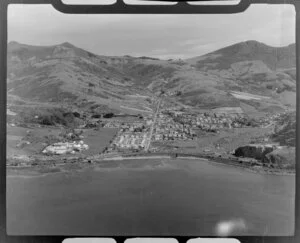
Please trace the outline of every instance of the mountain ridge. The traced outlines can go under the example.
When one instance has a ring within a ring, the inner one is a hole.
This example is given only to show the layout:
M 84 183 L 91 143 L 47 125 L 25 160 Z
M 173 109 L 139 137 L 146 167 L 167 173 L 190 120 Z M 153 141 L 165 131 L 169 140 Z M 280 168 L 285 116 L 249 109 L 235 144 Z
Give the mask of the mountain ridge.
M 286 46 L 277 47 L 273 47 L 257 41 L 249 40 L 251 41 L 240 42 L 217 50 L 198 57 L 191 58 L 190 60 L 194 65 L 199 66 L 204 65 L 209 62 L 212 63 L 215 59 L 222 63 L 216 67 L 223 68 L 227 68 L 234 62 L 248 60 L 260 60 L 265 62 L 269 68 L 275 70 L 278 68 L 284 68 L 288 67 L 295 66 L 295 62 L 296 58 L 295 53 L 295 44 L 293 43 Z M 285 62 L 286 59 L 290 60 L 290 64 Z M 229 55 L 232 58 L 228 58 Z
M 214 51 L 209 52 L 205 54 L 184 59 L 182 60 L 187 60 L 192 59 L 203 56 L 205 56 L 212 53 L 220 51 L 224 49 L 229 48 L 236 46 L 243 45 L 250 43 L 256 45 L 262 45 L 269 48 L 277 48 L 279 49 L 292 47 L 290 48 L 295 48 L 295 43 L 291 43 L 287 45 L 281 46 L 273 46 L 265 44 L 265 43 L 254 40 L 246 40 L 248 41 L 237 42 L 239 43 L 232 44 L 226 47 L 220 48 Z M 89 52 L 82 47 L 78 47 L 71 43 L 72 42 L 66 41 L 61 43 L 49 45 L 39 45 L 27 44 L 16 41 L 9 41 L 7 45 L 8 45 L 8 49 L 13 45 L 20 45 L 30 47 L 38 47 L 43 48 L 59 46 L 65 46 L 71 48 L 75 48 L 85 50 L 83 51 Z M 117 57 L 125 57 L 141 58 L 146 57 L 150 58 L 164 60 L 168 60 L 155 57 L 147 56 L 141 56 L 141 57 L 129 55 L 130 54 L 125 54 L 127 55 L 121 55 Z M 116 57 L 115 55 L 105 55 L 108 57 Z M 103 55 L 97 54 L 93 54 L 96 55 L 101 56 Z
M 183 60 L 163 60 L 149 57 L 115 56 L 101 56 L 77 47 L 68 42 L 50 46 L 34 46 L 13 42 L 8 43 L 8 91 L 10 95 L 15 95 L 24 99 L 46 102 L 72 102 L 86 99 L 100 104 L 104 104 L 116 109 L 122 110 L 124 106 L 140 110 L 152 105 L 150 100 L 156 96 L 157 92 L 167 93 L 169 101 L 191 108 L 205 108 L 233 106 L 246 107 L 254 111 L 263 111 L 269 107 L 276 110 L 282 110 L 286 106 L 293 106 L 296 85 L 295 74 L 295 57 L 294 44 L 283 47 L 272 47 L 253 40 L 234 44 L 195 58 Z M 232 94 L 232 91 L 238 92 L 242 91 L 269 97 L 269 100 L 259 101 L 253 99 L 247 100 L 240 95 Z M 135 101 L 132 97 L 136 94 L 149 97 L 148 99 Z

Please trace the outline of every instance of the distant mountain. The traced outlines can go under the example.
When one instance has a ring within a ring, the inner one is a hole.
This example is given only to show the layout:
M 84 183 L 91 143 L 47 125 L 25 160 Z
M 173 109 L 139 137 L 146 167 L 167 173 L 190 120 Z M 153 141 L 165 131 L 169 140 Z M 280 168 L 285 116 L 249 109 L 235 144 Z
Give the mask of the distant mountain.
M 22 44 L 14 41 L 8 43 L 8 59 L 12 56 L 16 56 L 22 60 L 26 60 L 31 58 L 42 59 L 59 57 L 63 58 L 74 57 L 78 56 L 88 58 L 97 56 L 93 54 L 82 49 L 78 48 L 71 44 L 67 42 L 62 43 L 62 44 L 51 46 L 35 46 Z
M 241 91 L 270 96 L 276 99 L 286 105 L 295 106 L 296 78 L 296 66 L 295 43 L 284 47 L 272 47 L 256 41 L 246 41 L 229 46 L 202 56 L 185 60 L 190 64 L 198 71 L 209 73 L 210 75 L 214 75 L 226 81 L 222 84 L 227 86 L 228 90 Z M 253 101 L 242 101 L 244 106 L 250 105 L 256 106 Z
M 295 45 L 276 48 L 254 41 L 249 41 L 230 46 L 202 56 L 186 60 L 161 60 L 149 57 L 138 57 L 126 56 L 118 57 L 100 56 L 84 50 L 66 42 L 58 45 L 48 46 L 34 46 L 13 42 L 8 43 L 8 91 L 9 97 L 17 97 L 26 102 L 38 102 L 42 104 L 67 104 L 78 105 L 84 102 L 92 102 L 125 112 L 149 112 L 157 93 L 163 92 L 167 93 L 166 105 L 176 104 L 195 109 L 209 109 L 221 107 L 239 107 L 248 113 L 276 111 L 282 110 L 287 106 L 291 107 L 295 106 L 296 83 L 295 78 Z M 252 97 L 251 94 L 260 95 L 263 99 Z M 250 95 L 241 94 L 233 92 L 246 92 Z
M 73 104 L 88 101 L 106 105 L 116 109 L 122 110 L 121 106 L 127 106 L 133 109 L 130 111 L 142 111 L 148 106 L 148 112 L 151 105 L 149 99 L 136 102 L 133 95 L 139 94 L 146 95 L 151 98 L 152 92 L 144 88 L 154 80 L 158 80 L 172 74 L 177 69 L 170 65 L 165 61 L 149 58 L 135 58 L 130 56 L 118 57 L 109 57 L 97 55 L 84 50 L 66 42 L 58 45 L 50 46 L 34 46 L 22 44 L 15 42 L 9 42 L 8 47 L 7 61 L 8 63 L 8 92 L 10 96 L 16 96 L 29 101 L 51 103 L 68 103 Z
M 232 64 L 240 62 L 248 61 L 260 61 L 264 63 L 266 67 L 272 70 L 285 69 L 295 68 L 296 61 L 295 48 L 295 43 L 284 47 L 272 47 L 262 43 L 253 40 L 235 44 L 210 53 L 203 56 L 190 59 L 197 67 L 202 68 L 206 66 L 217 69 L 229 69 Z

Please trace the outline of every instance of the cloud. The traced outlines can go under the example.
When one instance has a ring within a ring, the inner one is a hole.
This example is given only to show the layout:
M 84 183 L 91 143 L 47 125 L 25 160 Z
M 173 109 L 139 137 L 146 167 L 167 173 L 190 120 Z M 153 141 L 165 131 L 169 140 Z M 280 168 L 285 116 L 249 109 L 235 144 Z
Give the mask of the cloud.
M 127 14 L 95 15 L 77 15 L 60 13 L 50 5 L 17 5 L 9 5 L 8 16 L 8 39 L 35 45 L 53 45 L 67 41 L 92 52 L 102 55 L 140 55 L 171 58 L 184 58 L 201 55 L 240 41 L 255 40 L 274 46 L 282 46 L 295 42 L 295 11 L 292 5 L 265 5 L 261 4 L 252 6 L 243 13 L 234 14 L 204 15 L 197 14 L 189 15 L 131 15 Z

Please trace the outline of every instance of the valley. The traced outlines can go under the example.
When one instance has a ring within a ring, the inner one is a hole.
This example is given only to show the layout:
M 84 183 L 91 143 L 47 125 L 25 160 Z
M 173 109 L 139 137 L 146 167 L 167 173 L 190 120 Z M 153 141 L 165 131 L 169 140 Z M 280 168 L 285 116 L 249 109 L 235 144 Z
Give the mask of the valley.
M 271 173 L 293 173 L 295 169 L 295 115 L 296 99 L 295 59 L 295 44 L 284 47 L 271 47 L 256 41 L 246 41 L 216 51 L 203 56 L 184 60 L 161 60 L 157 58 L 124 56 L 120 57 L 96 55 L 68 43 L 51 46 L 32 46 L 14 42 L 8 43 L 7 118 L 7 167 L 12 170 L 29 167 L 42 171 L 49 171 L 49 167 L 96 164 L 108 160 L 112 161 L 119 158 L 132 158 L 160 156 L 167 156 L 174 159 L 181 156 L 206 159 Z M 247 151 L 251 149 L 252 153 L 235 151 Z

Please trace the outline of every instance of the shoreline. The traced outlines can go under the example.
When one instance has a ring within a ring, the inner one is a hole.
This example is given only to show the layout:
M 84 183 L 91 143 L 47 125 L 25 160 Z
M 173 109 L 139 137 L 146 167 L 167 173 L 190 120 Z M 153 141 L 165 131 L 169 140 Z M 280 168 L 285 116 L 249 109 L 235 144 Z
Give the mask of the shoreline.
M 131 157 L 127 156 L 129 157 L 118 156 L 110 158 L 104 158 L 100 160 L 102 161 L 109 161 L 114 160 L 112 161 L 119 160 L 134 160 L 151 159 L 156 159 L 171 158 L 171 156 L 166 155 L 164 156 L 133 156 Z
M 52 158 L 47 161 L 52 163 L 48 164 L 45 163 L 38 165 L 11 166 L 9 165 L 6 166 L 7 177 L 21 177 L 25 175 L 27 177 L 32 177 L 49 174 L 58 173 L 66 173 L 85 169 L 86 168 L 95 168 L 101 165 L 101 162 L 108 163 L 106 162 L 133 160 L 147 160 L 168 159 L 173 160 L 177 159 L 194 160 L 199 160 L 218 165 L 222 165 L 229 166 L 242 169 L 248 172 L 259 174 L 264 174 L 282 176 L 294 176 L 297 172 L 282 169 L 270 168 L 262 166 L 241 164 L 238 160 L 233 160 L 229 158 L 216 157 L 210 156 L 205 157 L 189 156 L 183 156 L 173 157 L 170 155 L 161 155 L 127 156 L 120 156 L 122 155 L 108 158 L 96 158 L 92 156 L 85 158 L 77 158 L 74 162 L 74 158 L 73 160 L 61 163 L 61 161 L 55 162 L 54 163 Z
M 106 158 L 102 160 L 105 161 L 121 161 L 126 160 L 153 159 L 161 159 L 165 158 L 172 159 L 179 159 L 196 160 L 200 160 L 215 164 L 229 166 L 242 169 L 252 173 L 261 174 L 279 175 L 286 176 L 295 175 L 296 173 L 292 171 L 282 170 L 282 171 L 271 168 L 263 167 L 264 166 L 255 167 L 243 165 L 239 164 L 237 161 L 231 160 L 231 162 L 227 163 L 223 160 L 229 160 L 231 159 L 219 158 L 210 158 L 192 157 L 179 156 L 176 158 L 172 158 L 172 156 L 140 156 L 124 157 L 120 156 L 118 157 Z
M 296 173 L 292 171 L 283 170 L 281 171 L 272 171 L 273 169 L 261 166 L 257 167 L 257 168 L 249 166 L 244 166 L 239 164 L 235 162 L 231 163 L 229 163 L 213 160 L 207 160 L 211 163 L 217 164 L 221 165 L 220 164 L 227 166 L 229 166 L 242 169 L 252 173 L 258 174 L 262 174 L 266 175 L 266 174 L 270 175 L 285 176 L 295 176 Z

